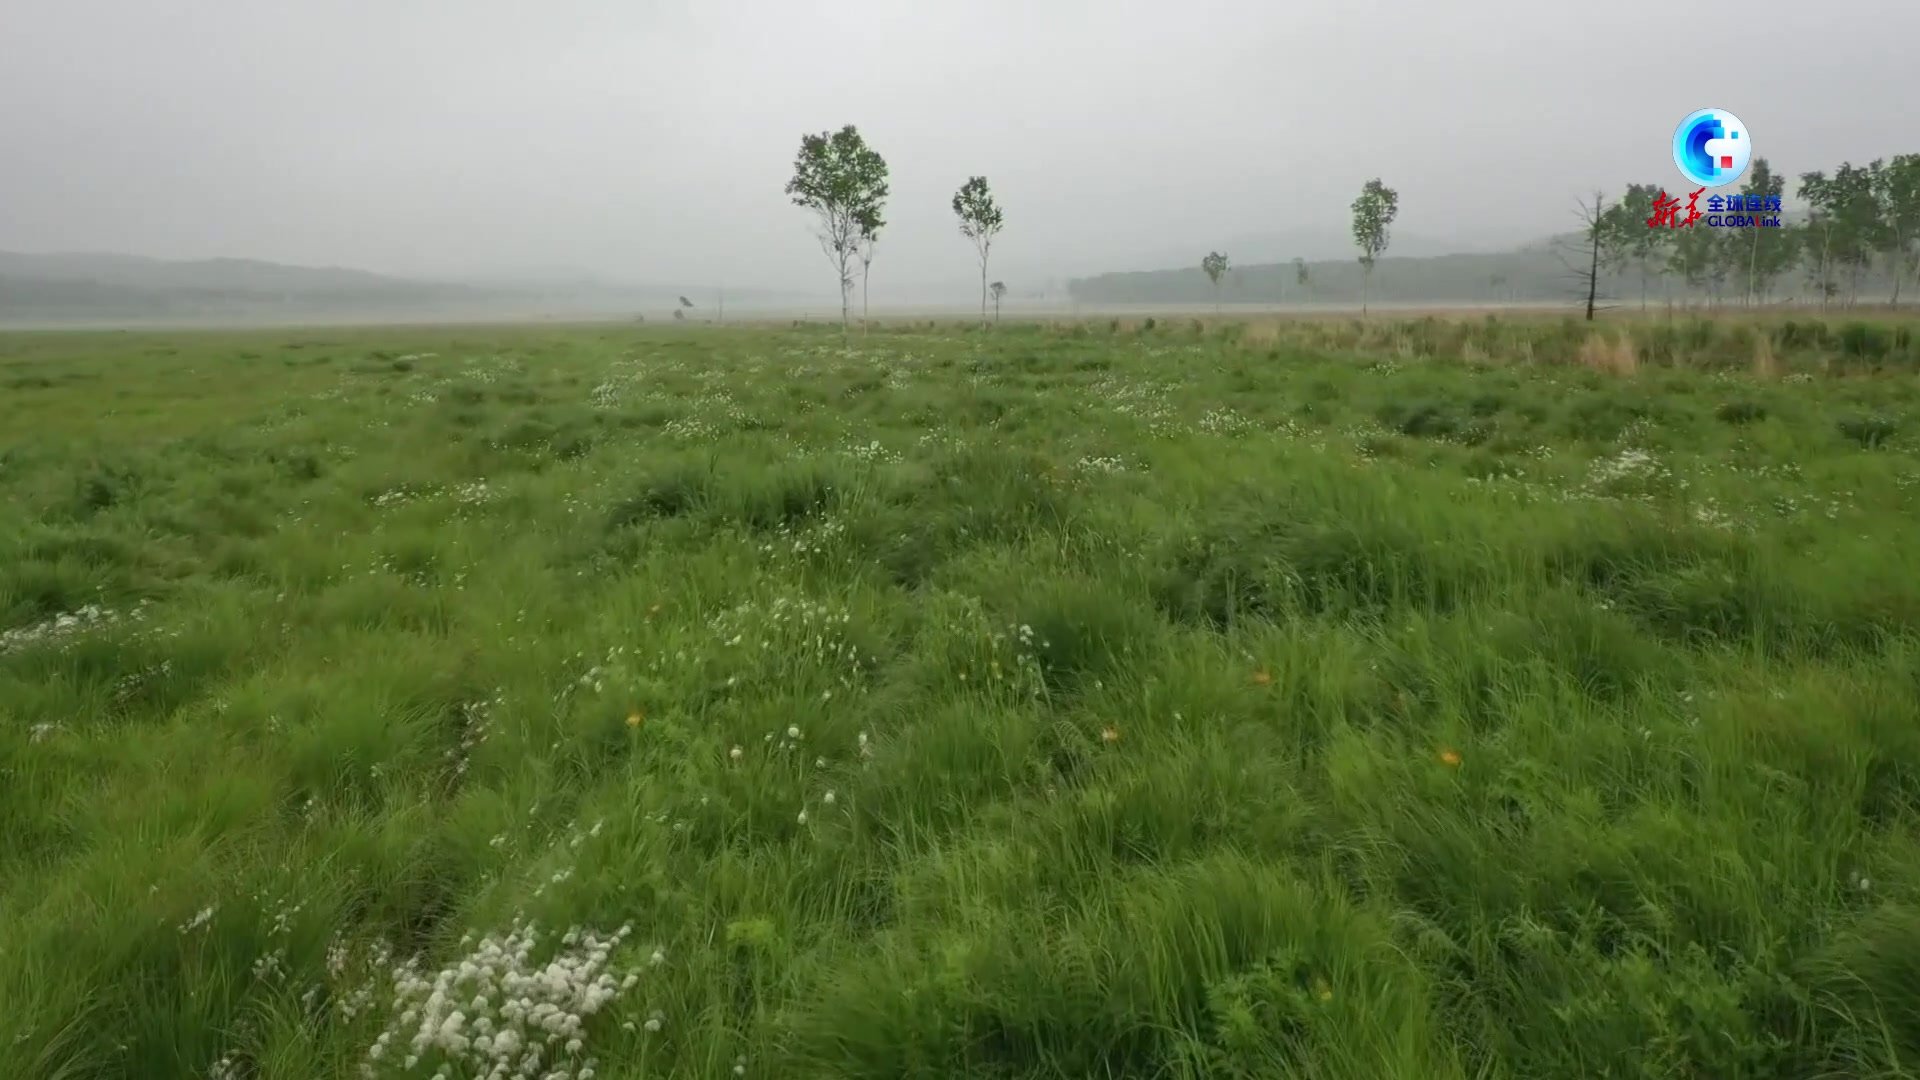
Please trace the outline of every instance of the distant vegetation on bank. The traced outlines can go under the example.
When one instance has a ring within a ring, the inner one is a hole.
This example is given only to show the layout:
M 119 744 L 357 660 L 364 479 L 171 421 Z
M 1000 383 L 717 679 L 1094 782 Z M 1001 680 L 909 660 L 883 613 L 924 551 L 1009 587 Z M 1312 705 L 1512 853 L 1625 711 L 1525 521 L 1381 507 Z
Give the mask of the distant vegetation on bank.
M 1461 254 L 1419 258 L 1380 257 L 1369 288 L 1374 302 L 1392 304 L 1498 304 L 1571 302 L 1585 291 L 1572 257 L 1544 244 L 1536 249 L 1494 254 Z M 1273 263 L 1234 267 L 1221 279 L 1218 299 L 1224 304 L 1347 305 L 1360 303 L 1363 271 L 1355 259 Z M 1111 273 L 1069 281 L 1069 295 L 1080 304 L 1138 304 L 1201 305 L 1215 302 L 1214 289 L 1197 261 L 1189 268 Z M 1646 284 L 1646 304 L 1657 307 L 1669 300 L 1700 305 L 1715 300 L 1710 285 L 1690 286 L 1683 281 L 1650 279 Z M 1614 304 L 1638 309 L 1642 303 L 1642 283 L 1636 271 L 1602 272 L 1600 294 Z M 1818 289 L 1797 280 L 1778 282 L 1768 303 L 1819 303 Z M 1890 293 L 1890 278 L 1882 271 L 1860 277 L 1860 300 L 1884 301 Z M 1736 305 L 1742 298 L 1735 289 L 1723 299 Z

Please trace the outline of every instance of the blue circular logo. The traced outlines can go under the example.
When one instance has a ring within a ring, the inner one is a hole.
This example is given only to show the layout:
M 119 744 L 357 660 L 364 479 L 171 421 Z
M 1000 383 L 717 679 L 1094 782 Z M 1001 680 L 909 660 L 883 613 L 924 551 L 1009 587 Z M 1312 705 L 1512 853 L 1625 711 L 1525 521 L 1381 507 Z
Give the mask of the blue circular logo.
M 1703 187 L 1716 187 L 1735 183 L 1746 170 L 1752 155 L 1751 140 L 1744 124 L 1727 110 L 1709 108 L 1693 112 L 1683 119 L 1674 133 L 1672 147 L 1674 162 L 1688 180 Z

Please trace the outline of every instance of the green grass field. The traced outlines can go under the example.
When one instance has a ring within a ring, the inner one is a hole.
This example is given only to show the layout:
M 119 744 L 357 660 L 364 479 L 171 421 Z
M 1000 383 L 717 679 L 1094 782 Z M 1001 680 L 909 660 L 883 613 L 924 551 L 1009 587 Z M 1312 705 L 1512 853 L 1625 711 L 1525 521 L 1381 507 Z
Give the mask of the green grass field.
M 1570 325 L 1406 324 L 899 326 L 844 342 L 837 330 L 604 327 L 0 336 L 0 1077 L 624 1077 L 1880 1077 L 1920 1075 L 1920 368 L 1910 324 L 1649 324 L 1623 362 Z

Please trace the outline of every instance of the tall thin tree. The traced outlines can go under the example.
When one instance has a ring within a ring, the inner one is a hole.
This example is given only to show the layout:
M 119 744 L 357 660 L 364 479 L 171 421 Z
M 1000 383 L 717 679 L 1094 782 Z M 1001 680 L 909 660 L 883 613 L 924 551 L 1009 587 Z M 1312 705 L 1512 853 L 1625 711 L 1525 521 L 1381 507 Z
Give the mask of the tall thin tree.
M 1833 258 L 1847 272 L 1848 305 L 1857 304 L 1861 277 L 1883 246 L 1884 222 L 1878 198 L 1884 161 L 1876 160 L 1865 166 L 1856 166 L 1843 161 L 1829 182 L 1830 207 L 1833 223 Z
M 995 201 L 984 176 L 972 176 L 964 183 L 953 197 L 952 208 L 957 218 L 961 234 L 975 245 L 979 261 L 981 276 L 981 322 L 985 326 L 989 288 L 987 279 L 990 250 L 993 240 L 1004 224 L 1003 212 Z
M 1639 276 L 1642 311 L 1648 307 L 1648 283 L 1651 275 L 1657 274 L 1664 278 L 1666 248 L 1673 242 L 1673 230 L 1663 225 L 1655 225 L 1655 200 L 1661 189 L 1656 185 L 1630 184 L 1623 195 L 1608 210 L 1610 239 L 1620 254 L 1622 262 L 1633 266 Z
M 1882 235 L 1892 281 L 1891 303 L 1899 304 L 1903 272 L 1920 270 L 1920 213 L 1920 153 L 1894 155 L 1879 178 L 1880 188 L 1879 198 L 1884 224 Z
M 861 264 L 862 328 L 863 336 L 868 332 L 868 286 L 871 264 L 874 258 L 878 233 L 883 224 L 877 211 L 870 214 L 863 214 L 857 224 L 856 251 Z
M 1765 297 L 1770 283 L 1785 267 L 1791 256 L 1790 238 L 1783 229 L 1764 225 L 1770 213 L 1765 209 L 1770 200 L 1780 199 L 1784 193 L 1786 177 L 1773 172 L 1767 158 L 1755 158 L 1741 193 L 1745 209 L 1739 212 L 1753 221 L 1746 229 L 1746 272 L 1747 282 L 1745 304 L 1750 307 Z
M 1582 265 L 1576 267 L 1562 260 L 1579 283 L 1584 296 L 1585 320 L 1591 322 L 1595 315 L 1603 270 L 1612 267 L 1620 260 L 1625 238 L 1620 231 L 1617 213 L 1605 206 L 1603 195 L 1596 191 L 1592 196 L 1591 204 L 1581 204 L 1577 212 L 1582 224 L 1580 257 Z
M 1378 258 L 1389 246 L 1391 225 L 1397 215 L 1398 199 L 1397 192 L 1385 186 L 1379 177 L 1365 183 L 1360 195 L 1352 205 L 1352 230 L 1355 241 L 1360 250 L 1359 261 L 1363 269 L 1363 319 L 1367 314 L 1371 275 Z
M 1214 309 L 1216 314 L 1220 311 L 1219 290 L 1219 283 L 1229 269 L 1230 264 L 1228 255 L 1218 252 L 1210 252 L 1202 259 L 1201 268 L 1211 282 L 1214 299 Z
M 838 131 L 804 135 L 793 168 L 793 174 L 785 189 L 794 204 L 814 212 L 817 220 L 817 239 L 835 271 L 840 295 L 843 335 L 848 330 L 851 269 L 862 236 L 884 224 L 880 213 L 889 190 L 887 165 L 881 155 L 870 147 L 854 125 L 847 125 Z
M 1802 173 L 1796 197 L 1808 204 L 1808 214 L 1799 245 L 1807 270 L 1809 280 L 1819 292 L 1821 309 L 1825 311 L 1836 290 L 1832 275 L 1831 257 L 1836 220 L 1834 205 L 1837 192 L 1822 170 Z

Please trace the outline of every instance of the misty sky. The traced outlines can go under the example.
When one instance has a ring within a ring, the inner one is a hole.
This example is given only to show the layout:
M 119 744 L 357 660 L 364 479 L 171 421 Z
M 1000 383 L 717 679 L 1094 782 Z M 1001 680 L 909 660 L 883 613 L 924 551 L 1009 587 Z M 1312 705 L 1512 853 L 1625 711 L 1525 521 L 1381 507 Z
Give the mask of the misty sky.
M 806 216 L 781 193 L 800 134 L 856 122 L 892 165 L 893 193 L 873 277 L 874 295 L 975 281 L 970 247 L 954 231 L 949 199 L 969 173 L 987 174 L 1008 213 L 993 275 L 1028 288 L 1047 276 L 1163 265 L 1166 258 L 1291 229 L 1341 232 L 1360 183 L 1377 174 L 1401 192 L 1400 234 L 1520 240 L 1568 228 L 1576 196 L 1636 180 L 1678 185 L 1667 142 L 1678 119 L 1699 106 L 1727 107 L 1750 126 L 1757 153 L 1789 172 L 1920 149 L 1920 86 L 1911 51 L 1920 34 L 1917 0 L 1723 3 L 1319 0 L 839 0 L 0 0 L 0 250 L 125 252 L 168 257 L 242 256 L 444 277 L 575 270 L 626 280 L 832 290 Z

